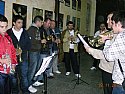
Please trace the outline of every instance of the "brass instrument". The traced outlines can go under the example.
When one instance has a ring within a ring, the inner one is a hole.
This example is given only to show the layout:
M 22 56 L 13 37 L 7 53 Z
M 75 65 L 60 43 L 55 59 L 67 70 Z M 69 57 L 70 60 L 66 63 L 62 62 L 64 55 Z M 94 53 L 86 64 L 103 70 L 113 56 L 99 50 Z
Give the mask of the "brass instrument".
M 21 57 L 22 50 L 20 46 L 17 45 L 16 53 L 19 58 L 19 60 L 18 58 L 19 62 L 22 62 L 23 61 Z
M 88 41 L 89 43 L 92 47 L 96 47 L 97 48 L 104 44 L 102 41 L 102 37 L 98 36 L 96 38 L 92 37 L 88 37 Z M 113 37 L 113 32 L 111 31 L 106 31 L 105 33 L 99 34 L 105 36 L 109 36 L 111 40 Z

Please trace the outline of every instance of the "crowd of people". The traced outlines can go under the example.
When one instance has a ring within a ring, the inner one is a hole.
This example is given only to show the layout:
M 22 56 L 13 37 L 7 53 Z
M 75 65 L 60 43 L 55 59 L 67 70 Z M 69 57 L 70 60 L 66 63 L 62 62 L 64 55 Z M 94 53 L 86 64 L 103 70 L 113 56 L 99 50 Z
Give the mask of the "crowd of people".
M 40 75 L 36 77 L 35 75 L 36 73 L 40 68 L 42 64 L 44 58 L 51 55 L 54 53 L 56 54 L 52 60 L 50 65 L 48 67 L 46 74 L 48 78 L 52 78 L 54 77 L 54 73 L 60 74 L 61 73 L 58 68 L 58 61 L 59 45 L 62 41 L 63 45 L 64 59 L 66 72 L 66 76 L 70 75 L 71 71 L 71 64 L 74 73 L 76 77 L 81 77 L 80 73 L 79 72 L 79 65 L 77 59 L 78 48 L 78 44 L 80 41 L 78 37 L 77 36 L 78 30 L 73 27 L 75 27 L 73 22 L 68 20 L 67 24 L 67 28 L 61 33 L 59 29 L 59 28 L 56 27 L 56 21 L 52 20 L 49 18 L 44 19 L 44 21 L 42 16 L 36 16 L 33 21 L 32 25 L 26 31 L 23 27 L 23 19 L 20 15 L 16 15 L 13 20 L 13 27 L 7 30 L 8 22 L 7 18 L 4 16 L 0 14 L 0 70 L 0 94 L 19 94 L 19 86 L 22 93 L 23 94 L 28 94 L 37 92 L 37 89 L 34 87 L 40 86 L 44 84 L 44 79 L 43 74 Z M 85 45 L 84 46 L 87 52 L 95 58 L 94 63 L 97 63 L 97 60 L 100 60 L 99 65 L 100 70 L 101 68 L 102 76 L 102 80 L 103 84 L 104 94 L 125 94 L 125 90 L 124 89 L 125 85 L 123 84 L 124 80 L 125 70 L 125 12 L 122 11 L 118 12 L 111 12 L 107 17 L 107 26 L 111 29 L 110 34 L 106 35 L 103 33 L 107 32 L 106 26 L 104 23 L 100 24 L 100 30 L 96 32 L 94 38 L 101 37 L 101 42 L 105 43 L 101 49 L 97 48 L 90 47 Z M 95 69 L 97 64 L 93 64 L 92 70 Z
M 13 27 L 7 30 L 8 23 L 8 19 L 4 16 L 0 14 L 0 46 L 1 44 L 0 51 L 0 94 L 19 94 L 19 93 L 21 89 L 22 94 L 28 94 L 37 92 L 37 89 L 34 87 L 40 86 L 44 84 L 44 79 L 43 74 L 40 75 L 36 77 L 35 75 L 41 67 L 43 60 L 43 58 L 47 57 L 52 55 L 52 53 L 55 53 L 55 55 L 47 69 L 46 74 L 48 78 L 52 78 L 54 77 L 54 73 L 60 74 L 61 73 L 58 68 L 58 61 L 59 45 L 62 41 L 63 43 L 64 59 L 66 71 L 66 76 L 70 75 L 71 69 L 70 64 L 70 60 L 72 65 L 73 71 L 76 77 L 82 77 L 79 73 L 79 68 L 77 60 L 77 56 L 79 39 L 77 37 L 77 33 L 78 31 L 74 29 L 74 23 L 70 20 L 67 24 L 67 29 L 65 30 L 64 31 L 62 36 L 59 28 L 56 27 L 56 21 L 52 20 L 49 18 L 47 18 L 43 20 L 43 16 L 36 16 L 33 21 L 31 25 L 27 30 L 23 28 L 23 19 L 20 15 L 16 15 L 13 19 Z

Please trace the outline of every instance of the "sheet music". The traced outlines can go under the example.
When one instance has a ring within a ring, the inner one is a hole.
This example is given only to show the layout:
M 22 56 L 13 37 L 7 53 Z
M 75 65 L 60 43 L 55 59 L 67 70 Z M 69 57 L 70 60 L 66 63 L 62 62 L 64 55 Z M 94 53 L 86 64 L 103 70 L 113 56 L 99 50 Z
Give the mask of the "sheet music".
M 41 66 L 39 70 L 35 75 L 36 76 L 41 75 L 46 69 L 49 65 L 50 61 L 51 61 L 55 54 L 54 52 L 52 55 L 53 56 L 50 56 L 43 58 L 43 61 Z
M 89 47 L 90 47 L 83 38 L 80 34 L 77 34 L 79 38 L 82 42 L 84 45 L 84 46 Z

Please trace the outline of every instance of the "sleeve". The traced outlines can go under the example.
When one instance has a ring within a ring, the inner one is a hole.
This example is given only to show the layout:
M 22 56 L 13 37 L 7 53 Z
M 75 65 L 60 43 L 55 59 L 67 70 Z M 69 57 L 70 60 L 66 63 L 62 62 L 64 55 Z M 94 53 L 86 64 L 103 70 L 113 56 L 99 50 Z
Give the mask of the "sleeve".
M 18 64 L 16 56 L 16 50 L 13 45 L 12 43 L 11 48 L 11 53 L 12 61 L 11 59 L 12 63 L 12 64 L 17 65 Z
M 91 54 L 94 58 L 99 59 L 105 59 L 104 55 L 102 51 L 102 50 L 95 49 L 90 47 L 89 50 L 89 54 Z
M 120 59 L 124 59 L 125 55 L 125 40 L 124 42 L 125 38 L 125 34 L 122 33 L 118 35 L 113 43 L 108 47 L 103 50 L 104 55 L 107 60 L 110 61 L 114 61 Z
M 27 39 L 26 44 L 27 44 L 26 47 L 28 51 L 29 51 L 31 47 L 31 43 L 29 35 L 26 30 L 26 41 Z

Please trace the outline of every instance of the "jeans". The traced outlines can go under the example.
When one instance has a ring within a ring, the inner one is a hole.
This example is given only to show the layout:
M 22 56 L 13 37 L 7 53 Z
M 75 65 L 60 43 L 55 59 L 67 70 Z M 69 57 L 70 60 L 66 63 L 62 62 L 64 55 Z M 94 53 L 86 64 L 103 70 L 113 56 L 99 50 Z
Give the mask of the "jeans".
M 35 75 L 39 69 L 41 64 L 41 61 L 40 52 L 30 52 L 29 55 L 29 60 L 30 58 L 29 64 L 28 75 L 29 85 L 32 85 L 35 81 L 39 80 L 43 80 L 43 75 L 41 75 L 37 77 L 35 77 Z
M 0 94 L 18 94 L 19 90 L 18 92 L 18 82 L 16 76 L 13 74 L 6 74 L 0 73 Z
M 79 67 L 77 59 L 77 53 L 75 53 L 73 49 L 69 49 L 71 50 L 68 52 L 64 52 L 64 58 L 65 62 L 64 60 L 65 64 L 66 72 L 71 72 L 71 71 L 70 60 L 71 62 L 72 68 L 74 73 L 77 74 L 79 74 Z
M 19 73 L 20 83 L 21 89 L 23 93 L 24 94 L 24 93 L 28 93 L 28 86 L 29 88 L 28 79 L 28 62 L 23 62 L 19 64 Z
M 122 86 L 120 85 L 116 85 L 118 86 L 113 86 L 113 89 L 112 94 L 125 94 L 125 92 Z

